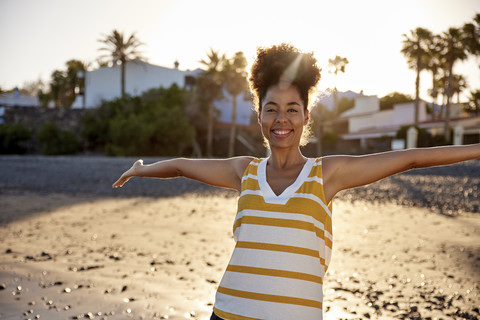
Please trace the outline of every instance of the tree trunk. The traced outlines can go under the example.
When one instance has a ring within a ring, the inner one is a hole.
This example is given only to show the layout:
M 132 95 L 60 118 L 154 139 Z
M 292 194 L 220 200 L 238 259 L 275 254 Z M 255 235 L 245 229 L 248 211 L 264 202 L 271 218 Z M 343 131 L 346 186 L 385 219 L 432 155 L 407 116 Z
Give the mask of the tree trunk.
M 334 119 L 335 121 L 338 117 L 339 115 L 338 104 L 338 100 L 337 89 L 338 88 L 334 87 L 333 94 L 333 98 L 334 106 L 333 104 Z
M 318 157 L 322 156 L 323 148 L 322 144 L 323 130 L 323 124 L 321 119 L 315 129 L 316 133 L 317 140 L 316 147 L 316 153 L 317 157 Z
M 435 106 L 438 105 L 438 93 L 436 85 L 436 72 L 434 72 L 432 70 L 432 105 L 432 120 L 434 120 L 436 119 Z
M 415 97 L 414 116 L 414 124 L 417 128 L 418 127 L 419 121 L 419 97 L 420 77 L 420 70 L 421 72 L 419 65 L 420 61 L 420 58 L 417 58 L 417 70 L 415 88 Z
M 214 108 L 213 101 L 209 101 L 208 112 L 208 118 L 207 137 L 207 142 L 206 151 L 207 157 L 212 157 L 213 137 L 213 116 Z
M 126 63 L 127 63 L 126 61 L 122 61 L 121 64 L 121 96 L 122 98 L 125 97 L 125 77 Z
M 235 148 L 236 132 L 236 118 L 237 100 L 236 102 L 237 97 L 236 95 L 232 97 L 233 101 L 232 102 L 232 116 L 230 134 L 229 142 L 228 157 L 233 157 L 234 155 Z
M 445 112 L 444 125 L 444 133 L 445 139 L 447 143 L 450 143 L 451 139 L 450 134 L 450 109 L 452 90 L 452 80 L 453 64 L 450 64 L 448 70 L 448 81 L 447 88 Z

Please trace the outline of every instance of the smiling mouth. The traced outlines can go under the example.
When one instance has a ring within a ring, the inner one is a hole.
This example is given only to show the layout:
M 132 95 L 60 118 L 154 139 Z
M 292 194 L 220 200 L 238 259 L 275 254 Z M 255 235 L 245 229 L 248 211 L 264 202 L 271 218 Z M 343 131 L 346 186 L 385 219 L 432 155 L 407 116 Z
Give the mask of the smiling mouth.
M 293 130 L 285 129 L 276 129 L 272 130 L 272 132 L 275 136 L 280 138 L 289 136 L 292 131 L 293 133 Z

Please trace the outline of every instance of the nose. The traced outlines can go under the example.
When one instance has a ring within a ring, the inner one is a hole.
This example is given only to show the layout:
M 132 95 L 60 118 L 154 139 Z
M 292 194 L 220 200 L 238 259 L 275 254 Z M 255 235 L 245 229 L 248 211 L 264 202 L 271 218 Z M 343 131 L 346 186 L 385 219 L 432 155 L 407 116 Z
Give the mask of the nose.
M 276 115 L 276 117 L 275 122 L 280 123 L 286 122 L 287 118 L 287 116 L 286 112 L 282 111 L 278 111 Z

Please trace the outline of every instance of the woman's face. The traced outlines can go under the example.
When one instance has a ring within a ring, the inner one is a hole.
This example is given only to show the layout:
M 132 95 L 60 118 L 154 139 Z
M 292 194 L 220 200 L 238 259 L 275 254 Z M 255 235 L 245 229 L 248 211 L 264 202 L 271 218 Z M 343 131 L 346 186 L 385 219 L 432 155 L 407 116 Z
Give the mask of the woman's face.
M 304 104 L 296 87 L 292 86 L 282 86 L 276 85 L 269 88 L 263 100 L 261 111 L 258 119 L 264 136 L 268 141 L 271 148 L 276 147 L 285 148 L 289 147 L 298 148 L 302 136 L 303 128 L 308 122 L 308 110 L 305 110 Z

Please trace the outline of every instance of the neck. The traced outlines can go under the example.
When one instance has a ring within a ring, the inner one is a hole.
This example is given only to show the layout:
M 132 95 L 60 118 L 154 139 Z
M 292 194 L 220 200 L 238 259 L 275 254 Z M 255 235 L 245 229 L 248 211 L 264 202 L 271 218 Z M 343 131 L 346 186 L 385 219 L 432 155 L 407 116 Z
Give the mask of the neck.
M 279 168 L 284 168 L 302 163 L 302 164 L 306 162 L 306 157 L 302 154 L 299 148 L 294 150 L 286 149 L 276 149 L 271 149 L 271 154 L 268 161 L 268 164 L 274 167 Z

